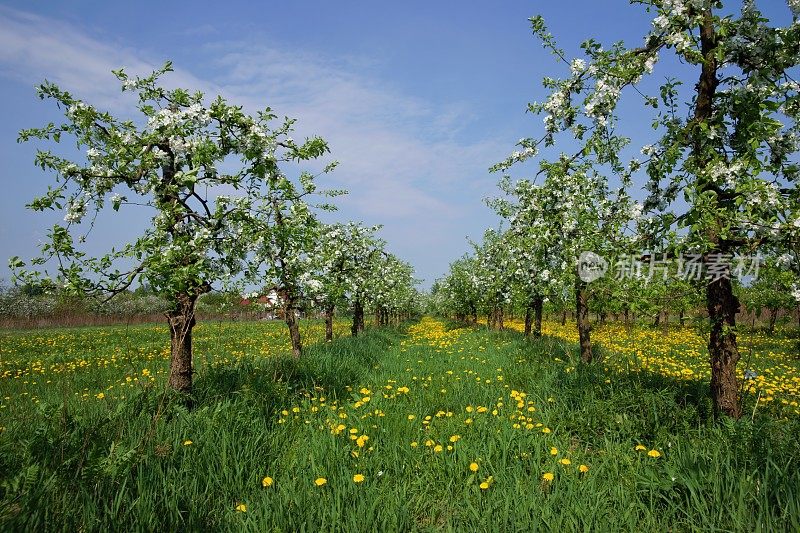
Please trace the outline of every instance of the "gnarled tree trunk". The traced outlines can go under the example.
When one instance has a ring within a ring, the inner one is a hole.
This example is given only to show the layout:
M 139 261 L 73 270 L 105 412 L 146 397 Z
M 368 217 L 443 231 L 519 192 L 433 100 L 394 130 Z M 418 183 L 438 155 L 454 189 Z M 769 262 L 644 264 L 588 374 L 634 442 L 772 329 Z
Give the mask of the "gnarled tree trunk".
M 171 347 L 170 370 L 168 383 L 170 388 L 183 393 L 190 393 L 192 389 L 193 373 L 192 348 L 192 332 L 195 322 L 194 310 L 197 296 L 190 296 L 182 295 L 177 298 L 174 308 L 166 313 L 170 329 Z
M 725 277 L 710 281 L 707 287 L 707 306 L 711 327 L 708 347 L 710 356 L 711 372 L 711 391 L 714 402 L 714 409 L 716 414 L 721 413 L 738 419 L 742 415 L 736 371 L 736 366 L 740 356 L 736 342 L 735 323 L 735 316 L 739 309 L 739 301 L 733 293 L 731 280 Z
M 364 309 L 361 301 L 358 297 L 354 302 L 353 307 L 353 322 L 351 328 L 351 335 L 355 337 L 364 330 Z
M 292 354 L 295 359 L 300 358 L 302 351 L 302 347 L 299 329 L 299 322 L 296 314 L 296 310 L 294 300 L 291 296 L 288 291 L 281 291 L 281 295 L 284 302 L 284 319 L 289 331 L 292 348 Z
M 776 322 L 778 313 L 778 309 L 776 308 L 770 308 L 769 310 L 770 312 L 768 330 L 770 334 L 773 334 L 775 329 Z
M 330 305 L 325 308 L 325 338 L 326 342 L 331 342 L 333 339 L 333 328 L 334 306 L 330 306 Z

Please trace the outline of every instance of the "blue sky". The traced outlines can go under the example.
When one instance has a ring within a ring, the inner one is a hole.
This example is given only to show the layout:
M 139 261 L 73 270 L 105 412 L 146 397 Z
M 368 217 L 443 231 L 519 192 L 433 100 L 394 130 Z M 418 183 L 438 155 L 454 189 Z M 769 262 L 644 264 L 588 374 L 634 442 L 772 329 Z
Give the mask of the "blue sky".
M 498 222 L 482 199 L 495 194 L 498 176 L 488 174 L 488 167 L 506 157 L 520 137 L 541 135 L 541 119 L 525 114 L 526 103 L 544 98 L 541 77 L 563 73 L 530 33 L 528 17 L 542 13 L 562 46 L 575 56 L 580 42 L 591 35 L 605 44 L 621 39 L 638 45 L 650 22 L 643 9 L 621 0 L 545 2 L 528 1 L 480 2 L 431 1 L 381 2 L 197 2 L 181 5 L 170 2 L 55 2 L 27 0 L 0 4 L 0 260 L 0 278 L 8 278 L 7 257 L 32 257 L 46 229 L 64 215 L 27 212 L 24 206 L 54 179 L 33 166 L 34 144 L 16 144 L 19 129 L 43 125 L 59 117 L 53 104 L 36 99 L 33 87 L 47 77 L 88 101 L 120 114 L 130 110 L 130 101 L 123 99 L 110 69 L 124 66 L 131 73 L 146 73 L 170 58 L 176 66 L 169 83 L 222 95 L 252 111 L 269 105 L 279 114 L 298 118 L 298 136 L 317 134 L 327 139 L 340 166 L 320 184 L 351 191 L 339 203 L 337 218 L 384 225 L 383 235 L 392 251 L 413 264 L 425 287 L 447 271 L 448 263 L 469 249 L 466 237 L 479 238 L 485 228 Z M 135 235 L 147 220 L 133 214 L 107 218 L 95 236 L 96 252 Z M 767 2 L 769 14 L 788 19 L 788 10 L 782 2 Z M 680 66 L 667 63 L 660 77 L 680 70 Z M 645 134 L 646 124 L 633 124 L 632 135 Z

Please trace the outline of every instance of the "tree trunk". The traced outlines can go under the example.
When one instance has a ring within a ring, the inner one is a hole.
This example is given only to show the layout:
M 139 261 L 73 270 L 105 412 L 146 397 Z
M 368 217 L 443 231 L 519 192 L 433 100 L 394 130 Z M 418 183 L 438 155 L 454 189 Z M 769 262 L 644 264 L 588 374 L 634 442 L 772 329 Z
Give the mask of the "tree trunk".
M 285 307 L 285 321 L 289 330 L 292 348 L 292 354 L 295 359 L 299 359 L 302 353 L 302 347 L 299 329 L 299 322 L 296 315 L 296 311 L 293 305 L 290 304 Z
M 653 327 L 657 327 L 659 326 L 661 322 L 661 318 L 662 312 L 659 310 L 656 315 L 653 323 Z
M 197 296 L 179 296 L 173 310 L 166 313 L 170 329 L 171 347 L 170 372 L 168 381 L 169 387 L 182 393 L 191 393 L 193 376 L 192 345 L 192 332 L 195 322 L 194 310 Z
M 364 312 L 363 305 L 359 299 L 355 299 L 353 307 L 353 321 L 351 329 L 351 335 L 354 337 L 358 336 L 359 333 L 363 331 L 364 327 Z
M 477 324 L 478 319 L 478 315 L 476 306 L 474 305 L 471 306 L 472 314 L 472 319 L 473 325 Z
M 681 326 L 684 326 L 685 322 L 685 313 L 684 309 L 681 309 L 679 315 L 679 321 Z
M 591 328 L 588 317 L 588 292 L 586 288 L 586 283 L 576 276 L 575 288 L 576 298 L 576 323 L 579 335 L 580 350 L 581 360 L 585 363 L 591 363 L 593 359 L 592 348 L 590 338 L 590 330 Z
M 525 314 L 524 335 L 526 339 L 530 338 L 531 334 L 532 324 L 532 306 L 526 306 Z
M 777 317 L 778 313 L 778 309 L 776 308 L 770 308 L 769 324 L 768 329 L 769 333 L 772 334 L 774 333 Z
M 739 391 L 738 382 L 736 374 L 736 366 L 740 356 L 736 342 L 735 323 L 735 316 L 739 309 L 739 302 L 733 293 L 731 280 L 723 277 L 710 282 L 707 287 L 707 306 L 711 327 L 708 347 L 710 356 L 711 372 L 711 391 L 714 402 L 715 415 L 721 413 L 736 418 L 741 417 L 741 407 L 738 395 Z
M 334 310 L 334 306 L 328 306 L 325 310 L 325 338 L 326 342 L 331 342 L 333 339 L 333 324 Z
M 565 326 L 566 325 L 567 315 L 567 311 L 565 310 L 563 310 L 561 316 L 561 326 Z
M 533 303 L 534 317 L 534 324 L 533 335 L 538 338 L 542 336 L 542 325 L 543 303 L 544 298 L 540 296 L 536 296 Z
M 497 324 L 498 330 L 503 331 L 504 329 L 504 310 L 502 306 L 500 306 L 497 311 L 498 315 L 497 316 Z

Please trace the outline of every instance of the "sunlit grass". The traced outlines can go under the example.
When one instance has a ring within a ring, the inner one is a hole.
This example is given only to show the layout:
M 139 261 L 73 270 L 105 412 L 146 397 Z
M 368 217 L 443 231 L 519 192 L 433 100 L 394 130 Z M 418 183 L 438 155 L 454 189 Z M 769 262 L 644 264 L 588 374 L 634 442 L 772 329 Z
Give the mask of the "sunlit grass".
M 800 530 L 798 419 L 778 420 L 767 409 L 737 424 L 712 421 L 704 382 L 655 372 L 622 372 L 614 367 L 576 365 L 574 346 L 554 336 L 527 343 L 515 332 L 495 333 L 425 318 L 403 330 L 369 330 L 363 337 L 313 345 L 299 363 L 283 355 L 288 349 L 282 324 L 205 324 L 198 331 L 198 369 L 193 410 L 163 392 L 166 332 L 149 327 L 133 330 L 59 331 L 55 348 L 37 333 L 16 334 L 15 343 L 31 343 L 30 362 L 21 353 L 5 370 L 29 369 L 24 375 L 0 379 L 0 386 L 14 395 L 0 415 L 0 525 L 7 529 L 184 529 L 348 531 L 453 529 L 472 531 L 553 530 Z M 75 348 L 61 335 L 80 335 Z M 86 366 L 51 367 L 86 360 Z M 19 395 L 28 389 L 38 401 Z M 112 355 L 119 346 L 128 357 Z

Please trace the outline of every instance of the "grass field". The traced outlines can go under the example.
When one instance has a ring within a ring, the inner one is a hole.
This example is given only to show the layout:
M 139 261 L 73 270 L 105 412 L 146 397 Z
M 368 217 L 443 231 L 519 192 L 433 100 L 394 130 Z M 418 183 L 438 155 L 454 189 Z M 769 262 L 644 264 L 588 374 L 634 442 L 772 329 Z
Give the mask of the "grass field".
M 570 330 L 547 322 L 544 339 L 526 343 L 517 332 L 498 333 L 427 318 L 400 329 L 370 330 L 363 337 L 311 345 L 299 363 L 287 358 L 286 327 L 279 323 L 205 323 L 196 328 L 197 375 L 193 410 L 164 390 L 168 360 L 166 327 L 147 326 L 0 332 L 0 530 L 283 530 L 287 531 L 468 530 L 800 531 L 800 418 L 797 414 L 798 372 L 790 337 L 743 336 L 741 344 L 754 346 L 741 365 L 758 375 L 747 383 L 748 417 L 738 422 L 711 420 L 702 347 L 692 329 L 648 330 L 597 329 L 594 338 L 603 344 L 604 362 L 588 368 L 577 363 Z M 322 338 L 322 323 L 304 323 L 306 344 Z M 341 336 L 348 324 L 336 323 Z

